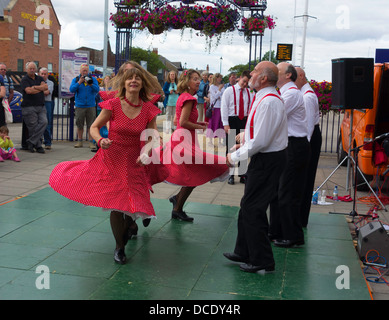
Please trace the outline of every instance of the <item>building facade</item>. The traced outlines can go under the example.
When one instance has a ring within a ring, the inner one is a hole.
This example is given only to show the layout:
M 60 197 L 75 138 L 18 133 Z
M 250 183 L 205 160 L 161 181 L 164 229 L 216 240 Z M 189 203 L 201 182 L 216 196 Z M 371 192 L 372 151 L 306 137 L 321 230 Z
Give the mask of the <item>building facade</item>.
M 27 62 L 34 61 L 38 67 L 47 67 L 50 72 L 59 72 L 59 48 L 61 27 L 54 9 L 50 0 L 0 0 L 0 61 L 6 64 L 8 70 L 15 71 L 26 71 L 25 66 Z

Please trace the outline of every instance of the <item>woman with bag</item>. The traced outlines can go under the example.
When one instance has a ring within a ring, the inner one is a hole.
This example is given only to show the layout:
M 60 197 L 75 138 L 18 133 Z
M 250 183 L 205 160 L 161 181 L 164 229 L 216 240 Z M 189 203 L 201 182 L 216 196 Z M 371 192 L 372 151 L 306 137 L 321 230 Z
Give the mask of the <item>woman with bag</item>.
M 221 98 L 224 91 L 224 86 L 222 82 L 222 75 L 219 73 L 215 73 L 210 86 L 209 91 L 210 103 L 212 110 L 212 116 L 209 121 L 208 126 L 206 133 L 207 138 L 211 138 L 207 145 L 213 146 L 212 139 L 218 137 L 220 142 L 221 138 L 225 138 L 225 133 L 221 118 L 220 108 L 221 104 Z

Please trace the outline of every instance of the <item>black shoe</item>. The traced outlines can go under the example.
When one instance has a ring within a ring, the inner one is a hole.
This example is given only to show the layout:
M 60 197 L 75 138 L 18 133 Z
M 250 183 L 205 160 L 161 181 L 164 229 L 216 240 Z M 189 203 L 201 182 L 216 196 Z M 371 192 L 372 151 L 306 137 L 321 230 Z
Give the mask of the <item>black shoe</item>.
M 119 248 L 121 249 L 115 249 L 114 256 L 114 261 L 117 263 L 121 264 L 125 264 L 126 262 L 126 256 L 123 248 Z
M 274 235 L 269 233 L 268 236 L 269 240 L 272 242 L 276 241 L 276 240 L 281 238 L 280 236 Z
M 228 180 L 228 184 L 233 185 L 234 185 L 234 176 L 230 176 Z
M 297 240 L 275 240 L 274 243 L 275 246 L 286 248 L 291 248 L 297 246 L 303 245 L 305 244 L 304 239 L 301 239 Z
M 240 183 L 241 183 L 245 184 L 247 180 L 247 176 L 241 176 L 240 179 Z
M 35 151 L 34 146 L 31 142 L 27 142 L 27 150 L 28 150 L 32 153 L 36 152 Z
M 187 215 L 184 211 L 178 212 L 180 211 L 174 211 L 173 209 L 172 214 L 172 219 L 176 219 L 184 221 L 191 222 L 195 219 L 192 217 L 187 216 Z
M 266 266 L 255 266 L 249 263 L 243 263 L 245 264 L 241 264 L 240 267 L 241 270 L 246 272 L 255 273 L 259 271 L 263 270 L 266 272 L 271 272 L 275 270 L 275 265 L 274 263 Z
M 144 227 L 148 227 L 149 223 L 150 225 L 151 219 L 150 218 L 146 218 L 142 220 L 143 225 Z
M 177 202 L 177 196 L 175 195 L 169 198 L 169 202 L 171 202 L 173 206 L 173 210 Z
M 45 153 L 45 149 L 44 151 L 43 147 L 40 147 L 35 150 L 39 153 L 45 154 L 43 153 Z
M 227 252 L 222 254 L 228 259 L 235 262 L 247 262 L 247 259 L 242 257 L 239 255 L 235 253 L 229 253 Z

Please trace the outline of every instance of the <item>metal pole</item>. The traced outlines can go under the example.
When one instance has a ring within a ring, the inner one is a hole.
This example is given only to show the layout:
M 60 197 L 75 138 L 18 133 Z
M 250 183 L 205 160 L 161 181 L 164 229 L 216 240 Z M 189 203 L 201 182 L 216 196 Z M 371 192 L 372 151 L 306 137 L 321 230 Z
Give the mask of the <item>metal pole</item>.
M 104 20 L 104 38 L 103 64 L 103 75 L 106 76 L 108 72 L 107 71 L 107 58 L 108 52 L 107 54 L 108 46 L 108 0 L 105 0 Z
M 309 0 L 306 0 L 305 4 L 305 8 L 303 17 L 304 25 L 303 31 L 302 48 L 301 67 L 303 69 L 304 69 L 305 57 L 305 53 L 306 35 L 307 28 L 308 14 L 308 6 Z

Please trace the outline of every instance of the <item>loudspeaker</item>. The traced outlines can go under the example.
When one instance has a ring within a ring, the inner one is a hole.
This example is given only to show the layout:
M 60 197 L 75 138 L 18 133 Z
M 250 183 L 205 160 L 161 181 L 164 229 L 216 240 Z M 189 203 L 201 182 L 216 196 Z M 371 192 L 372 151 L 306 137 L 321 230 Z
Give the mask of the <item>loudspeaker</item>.
M 332 60 L 332 109 L 373 109 L 374 71 L 374 58 L 340 58 Z
M 389 261 L 389 237 L 381 222 L 377 221 L 372 221 L 367 224 L 359 229 L 358 240 L 358 250 L 360 259 L 363 260 L 369 250 L 373 250 L 377 251 L 379 255 Z

